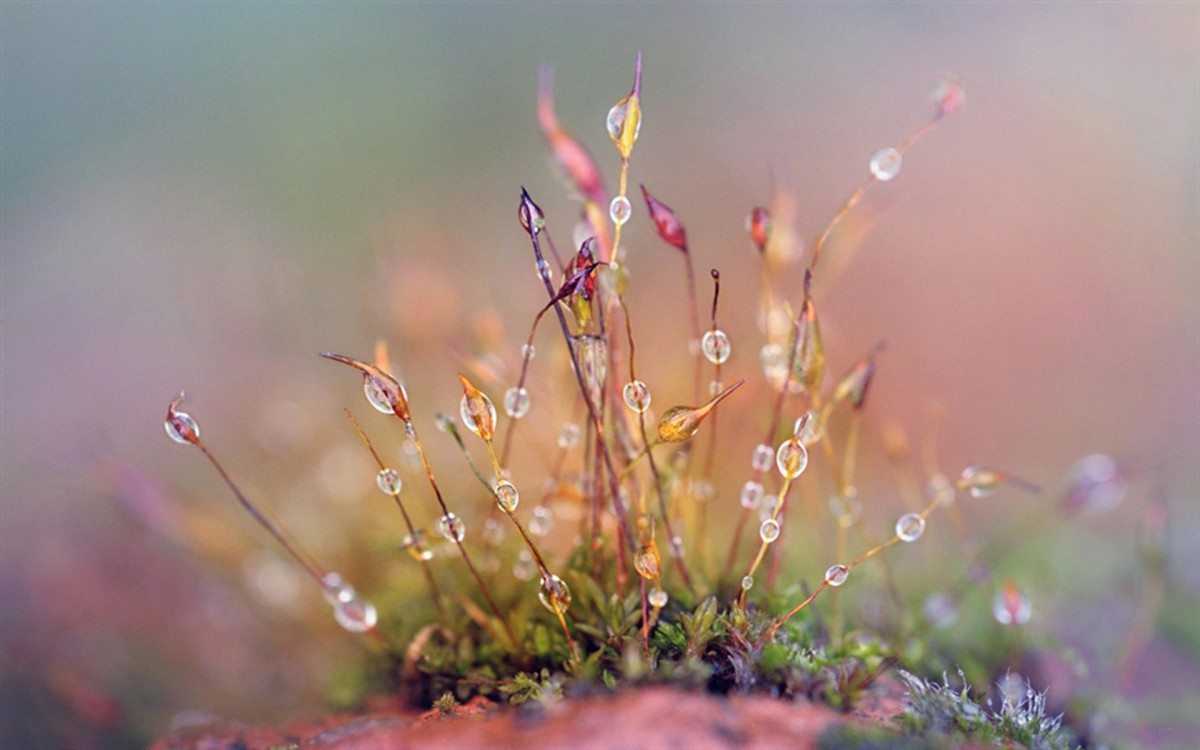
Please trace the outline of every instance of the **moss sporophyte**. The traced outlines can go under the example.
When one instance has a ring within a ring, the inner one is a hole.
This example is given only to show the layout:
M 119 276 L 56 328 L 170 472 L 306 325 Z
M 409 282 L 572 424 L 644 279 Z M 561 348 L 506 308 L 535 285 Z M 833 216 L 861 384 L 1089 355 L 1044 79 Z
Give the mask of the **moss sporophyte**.
M 836 251 L 837 229 L 871 188 L 896 181 L 914 145 L 963 105 L 963 90 L 949 78 L 936 88 L 931 117 L 898 144 L 864 159 L 862 180 L 812 242 L 804 267 L 795 233 L 767 207 L 746 206 L 750 253 L 726 261 L 761 266 L 761 299 L 725 306 L 755 316 L 758 341 L 738 341 L 718 324 L 721 273 L 714 267 L 711 313 L 702 327 L 691 246 L 682 213 L 642 185 L 641 195 L 657 237 L 684 260 L 689 337 L 671 349 L 656 347 L 654 358 L 677 357 L 690 389 L 682 398 L 638 371 L 637 317 L 627 293 L 635 284 L 622 234 L 639 216 L 627 193 L 632 159 L 643 121 L 642 60 L 638 55 L 632 88 L 602 119 L 619 161 L 618 188 L 610 195 L 588 150 L 557 120 L 549 71 L 543 71 L 536 116 L 548 148 L 581 203 L 577 217 L 547 216 L 527 191 L 514 184 L 518 220 L 511 230 L 524 232 L 545 296 L 532 302 L 529 335 L 514 348 L 509 369 L 472 368 L 457 376 L 462 394 L 456 418 L 399 382 L 384 344 L 370 361 L 336 354 L 320 355 L 357 371 L 367 402 L 397 427 L 412 464 L 389 465 L 368 434 L 381 426 L 347 415 L 374 462 L 376 487 L 401 511 L 403 545 L 428 588 L 428 605 L 391 598 L 378 610 L 342 576 L 321 566 L 296 538 L 246 495 L 204 441 L 179 397 L 168 406 L 166 431 L 173 440 L 201 451 L 246 511 L 316 584 L 345 630 L 368 635 L 381 663 L 416 662 L 404 675 L 414 696 L 443 707 L 478 693 L 527 697 L 576 681 L 612 685 L 656 680 L 699 681 L 712 689 L 794 690 L 799 675 L 818 681 L 830 663 L 859 663 L 864 675 L 904 657 L 904 645 L 954 621 L 966 599 L 979 590 L 994 602 L 994 624 L 1016 629 L 1031 620 L 1032 604 L 1015 580 L 998 584 L 957 508 L 957 499 L 1039 488 L 1007 471 L 973 465 L 947 477 L 936 458 L 934 430 L 928 430 L 921 469 L 913 469 L 902 440 L 887 450 L 909 476 L 926 475 L 900 489 L 908 509 L 886 523 L 893 533 L 881 539 L 866 522 L 855 479 L 862 418 L 883 346 L 875 346 L 838 380 L 829 380 L 814 284 L 823 256 Z M 925 621 L 911 615 L 884 551 L 923 540 L 940 510 L 961 538 L 965 586 L 951 579 L 924 602 Z M 895 608 L 891 648 L 847 638 L 842 592 L 858 566 L 880 559 L 885 601 Z M 1066 510 L 1114 505 L 1124 493 L 1125 476 L 1112 459 L 1091 457 L 1063 500 Z M 442 491 L 418 429 L 430 421 L 456 442 L 464 462 L 438 470 L 453 477 L 454 494 Z M 812 495 L 830 493 L 825 526 L 792 530 L 787 510 L 798 494 Z M 541 476 L 513 475 L 521 434 L 551 437 Z M 785 549 L 815 540 L 829 558 L 793 579 L 781 562 Z M 910 678 L 910 688 L 923 693 L 913 725 L 954 709 L 944 689 Z M 717 418 L 728 408 L 757 413 L 767 429 L 749 439 L 721 428 Z M 552 312 L 564 358 L 535 357 L 534 335 Z M 563 258 L 551 236 L 577 224 L 577 251 Z M 851 680 L 825 697 L 845 703 L 864 682 Z M 736 517 L 729 532 L 711 521 L 716 515 Z M 550 421 L 550 413 L 575 415 L 566 423 Z M 463 481 L 483 488 L 477 494 L 461 491 Z M 823 599 L 830 599 L 823 614 L 809 616 Z M 716 486 L 740 487 L 726 499 Z M 483 442 L 464 441 L 460 426 Z M 758 355 L 733 358 L 740 346 Z M 500 413 L 488 392 L 502 394 Z M 562 399 L 556 410 L 540 401 Z M 438 533 L 421 528 L 428 517 Z

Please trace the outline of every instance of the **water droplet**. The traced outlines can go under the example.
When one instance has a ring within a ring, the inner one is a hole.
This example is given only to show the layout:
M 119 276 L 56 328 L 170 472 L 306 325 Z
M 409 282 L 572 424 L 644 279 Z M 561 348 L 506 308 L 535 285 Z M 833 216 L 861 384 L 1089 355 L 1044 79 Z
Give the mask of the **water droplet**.
M 881 181 L 889 181 L 893 179 L 899 174 L 902 164 L 902 157 L 899 151 L 890 147 L 879 150 L 871 157 L 869 168 L 874 177 Z
M 360 596 L 351 585 L 334 572 L 329 572 L 323 579 L 325 588 L 324 595 L 332 607 L 335 620 L 347 631 L 358 633 L 367 631 L 374 627 L 377 621 L 377 612 L 373 604 Z
M 810 446 L 821 440 L 824 435 L 824 428 L 825 426 L 820 414 L 815 410 L 811 410 L 806 414 L 807 419 L 804 423 L 802 429 L 800 425 L 805 416 L 800 417 L 795 424 L 793 434 L 797 435 L 803 445 Z
M 625 123 L 629 113 L 629 105 L 630 101 L 627 96 L 611 108 L 606 117 L 606 130 L 613 140 L 619 142 L 623 139 Z M 638 117 L 634 126 L 633 140 L 636 140 L 640 132 L 640 117 Z
M 910 512 L 901 516 L 896 523 L 895 528 L 895 532 L 898 538 L 904 542 L 913 542 L 919 539 L 922 535 L 925 529 L 926 523 L 925 519 L 919 514 Z
M 947 507 L 954 503 L 956 496 L 956 491 L 954 486 L 945 475 L 939 473 L 930 478 L 927 488 L 928 497 L 942 507 Z
M 775 452 L 772 447 L 766 444 L 759 444 L 754 450 L 752 455 L 751 464 L 752 469 L 758 472 L 763 472 L 768 471 L 775 456 Z
M 534 344 L 524 343 L 521 349 L 522 358 L 530 360 L 534 358 L 536 351 Z
M 923 606 L 923 613 L 926 620 L 935 628 L 943 628 L 948 627 L 958 620 L 958 612 L 953 599 L 948 595 L 941 593 L 933 593 L 925 599 Z
M 530 533 L 536 536 L 543 537 L 547 536 L 553 526 L 554 519 L 551 510 L 544 506 L 539 505 L 534 508 L 528 524 Z
M 461 542 L 465 536 L 465 522 L 455 514 L 452 511 L 439 518 L 438 529 L 444 538 L 452 542 Z
M 764 489 L 762 484 L 753 480 L 748 480 L 743 486 L 739 495 L 739 502 L 742 507 L 746 509 L 752 509 L 758 506 L 763 497 Z
M 754 583 L 754 577 L 747 575 L 742 578 L 741 583 L 741 587 L 743 591 L 749 591 L 753 587 Z
M 714 396 L 721 392 L 724 388 L 724 383 L 719 380 L 711 380 L 709 386 L 710 396 Z
M 623 399 L 628 408 L 637 413 L 644 413 L 649 407 L 652 400 L 651 394 L 648 388 L 644 382 L 638 380 L 634 380 L 625 384 L 623 391 Z
M 494 486 L 493 491 L 498 504 L 502 510 L 510 513 L 515 511 L 519 504 L 519 493 L 516 487 L 510 482 L 506 480 L 502 480 Z
M 830 567 L 826 570 L 824 580 L 831 586 L 838 587 L 844 584 L 848 577 L 849 571 L 847 567 L 843 565 L 837 564 Z
M 599 335 L 582 334 L 574 337 L 575 350 L 584 383 L 588 386 L 593 403 L 599 404 L 607 373 L 608 358 L 607 341 Z
M 384 468 L 378 472 L 376 479 L 377 485 L 382 493 L 393 496 L 399 495 L 402 487 L 402 480 L 398 473 L 394 469 L 388 468 Z
M 576 424 L 569 422 L 562 425 L 557 440 L 557 444 L 560 449 L 569 450 L 575 447 L 579 441 L 581 432 L 580 427 Z
M 769 544 L 778 539 L 781 529 L 779 522 L 773 518 L 768 518 L 761 523 L 760 530 L 760 537 L 764 543 Z
M 1110 456 L 1103 454 L 1092 454 L 1082 458 L 1074 464 L 1068 474 L 1067 488 L 1062 498 L 1062 508 L 1069 512 L 1080 512 L 1087 515 L 1095 515 L 1103 513 L 1115 507 L 1122 501 L 1128 490 L 1128 486 L 1117 464 Z
M 653 588 L 647 597 L 650 605 L 655 608 L 658 609 L 665 607 L 669 600 L 668 594 L 664 590 L 657 588 Z
M 174 441 L 180 444 L 192 444 L 199 441 L 199 431 L 198 426 L 192 417 L 187 413 L 174 409 L 178 400 L 169 407 L 168 415 L 164 424 L 167 435 Z
M 535 263 L 535 274 L 539 280 L 549 280 L 552 276 L 552 271 L 548 262 L 543 259 L 538 259 Z
M 795 438 L 782 442 L 775 457 L 778 470 L 785 479 L 794 479 L 803 473 L 807 466 L 808 460 L 808 453 L 804 446 Z
M 1001 482 L 1000 475 L 989 469 L 977 466 L 971 466 L 964 469 L 961 475 L 961 481 L 973 498 L 984 498 L 991 494 Z
M 370 404 L 379 412 L 390 415 L 394 413 L 393 408 L 389 400 L 388 394 L 380 381 L 376 378 L 365 374 L 363 382 L 364 395 Z
M 495 407 L 487 396 L 473 386 L 460 375 L 465 391 L 460 403 L 460 418 L 464 426 L 473 433 L 486 440 L 490 440 L 496 423 L 497 416 Z
M 1032 602 L 1011 580 L 1006 580 L 996 593 L 993 602 L 993 614 L 998 623 L 1006 625 L 1025 624 L 1032 618 Z
M 522 549 L 518 554 L 517 558 L 513 566 L 513 574 L 518 580 L 525 581 L 532 580 L 537 570 L 531 554 L 528 549 Z
M 713 483 L 709 480 L 701 478 L 696 478 L 691 483 L 691 493 L 694 500 L 701 502 L 706 502 L 712 500 L 716 493 Z
M 631 202 L 626 198 L 622 196 L 618 196 L 613 198 L 610 204 L 610 219 L 617 225 L 622 225 L 628 221 L 632 212 Z
M 556 575 L 551 574 L 547 576 L 543 576 L 539 593 L 539 598 L 543 605 L 551 611 L 565 611 L 569 608 L 571 601 L 571 592 L 566 583 Z
M 531 401 L 527 390 L 523 387 L 512 387 L 506 391 L 503 402 L 505 411 L 508 416 L 515 419 L 519 419 L 525 416 L 528 412 L 531 405 Z
M 635 570 L 644 578 L 650 580 L 657 580 L 661 574 L 661 558 L 656 543 L 652 540 L 640 548 L 634 559 Z
M 726 334 L 719 329 L 706 331 L 701 340 L 701 349 L 705 357 L 713 364 L 721 364 L 727 361 L 731 354 L 731 344 Z
M 937 117 L 944 117 L 959 112 L 965 103 L 965 90 L 953 76 L 946 75 L 940 78 L 933 90 L 932 95 L 933 100 L 937 107 Z
M 402 539 L 400 547 L 403 550 L 408 552 L 410 556 L 419 561 L 427 561 L 433 558 L 433 552 L 428 547 L 424 533 L 417 528 L 415 536 L 410 533 L 405 535 Z

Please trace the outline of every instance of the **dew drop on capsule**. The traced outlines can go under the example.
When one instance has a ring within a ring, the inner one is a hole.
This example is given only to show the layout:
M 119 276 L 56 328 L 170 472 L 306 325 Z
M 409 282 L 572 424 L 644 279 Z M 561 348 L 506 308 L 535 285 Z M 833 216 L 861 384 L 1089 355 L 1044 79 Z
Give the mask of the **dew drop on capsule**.
M 794 479 L 803 473 L 807 466 L 808 460 L 808 453 L 804 446 L 798 441 L 794 439 L 788 439 L 781 444 L 775 457 L 778 470 L 785 479 Z
M 519 419 L 525 416 L 528 412 L 531 405 L 531 400 L 526 388 L 514 386 L 506 391 L 503 402 L 505 411 L 508 416 L 515 419 Z
M 392 496 L 399 495 L 402 487 L 402 480 L 398 473 L 394 469 L 386 468 L 379 471 L 376 478 L 376 482 L 378 487 L 382 493 Z
M 713 364 L 721 364 L 727 361 L 731 354 L 731 344 L 727 335 L 719 329 L 706 331 L 701 340 L 701 349 L 705 357 Z
M 566 611 L 569 607 L 572 599 L 570 590 L 566 583 L 556 575 L 551 574 L 547 576 L 543 576 L 539 593 L 539 598 L 543 605 L 552 612 L 559 611 Z
M 504 480 L 496 484 L 493 491 L 498 504 L 502 510 L 510 513 L 515 511 L 519 504 L 519 493 L 516 487 L 510 481 Z
M 620 141 L 622 137 L 628 113 L 629 98 L 625 98 L 612 107 L 609 111 L 606 118 L 606 129 L 611 138 L 616 141 Z M 636 123 L 633 137 L 635 141 L 640 133 L 640 127 L 641 121 L 639 116 Z
M 829 567 L 825 573 L 825 581 L 828 585 L 836 587 L 843 585 L 847 580 L 849 571 L 847 567 L 843 565 L 838 564 Z
M 824 434 L 824 424 L 820 418 L 820 414 L 815 410 L 810 410 L 806 415 L 799 418 L 795 424 L 793 434 L 798 436 L 801 442 L 806 446 L 814 444 L 820 440 Z M 806 420 L 803 425 L 801 428 L 801 420 Z
M 1000 624 L 1009 625 L 1026 624 L 1032 617 L 1032 604 L 1029 598 L 1014 584 L 1010 581 L 1005 581 L 995 594 L 992 608 L 994 617 Z
M 632 208 L 629 200 L 622 196 L 617 196 L 610 202 L 610 219 L 617 225 L 624 225 L 629 219 L 632 212 Z
M 443 516 L 438 522 L 438 530 L 448 541 L 455 542 L 461 542 L 465 536 L 465 522 L 455 514 L 452 511 Z
M 777 540 L 780 534 L 781 528 L 779 522 L 773 518 L 768 518 L 761 523 L 760 530 L 760 537 L 764 543 L 769 544 Z
M 480 398 L 474 399 L 464 395 L 460 402 L 460 417 L 465 427 L 472 432 L 479 435 L 481 430 L 480 421 L 473 409 L 487 410 L 490 425 L 495 425 L 497 417 L 495 408 L 490 399 L 480 393 Z
M 623 399 L 627 407 L 636 413 L 643 413 L 649 408 L 652 398 L 648 388 L 645 383 L 639 380 L 634 380 L 625 384 L 623 391 Z
M 926 523 L 925 519 L 919 514 L 910 512 L 901 516 L 896 523 L 895 528 L 895 532 L 898 538 L 904 542 L 913 542 L 919 539 L 922 535 L 925 529 Z
M 669 600 L 669 596 L 663 589 L 655 588 L 649 593 L 648 598 L 650 605 L 657 609 L 665 607 Z
M 742 507 L 748 510 L 757 507 L 763 498 L 764 489 L 762 484 L 753 480 L 748 480 L 742 487 L 739 496 L 739 502 Z
M 164 424 L 167 435 L 175 442 L 186 445 L 190 444 L 199 439 L 199 430 L 197 424 L 189 414 L 172 409 Z
M 961 484 L 966 486 L 972 498 L 983 498 L 991 495 L 1000 483 L 1000 476 L 992 470 L 976 466 L 971 466 L 964 469 L 961 475 Z
M 751 466 L 755 471 L 762 472 L 768 471 L 770 467 L 775 454 L 771 446 L 764 444 L 759 444 L 753 451 L 751 462 Z
M 902 164 L 902 157 L 899 151 L 891 147 L 878 150 L 871 158 L 869 165 L 870 171 L 875 178 L 881 181 L 889 181 L 893 179 L 899 174 Z
M 580 428 L 576 423 L 566 422 L 561 428 L 557 440 L 557 444 L 560 449 L 567 450 L 573 448 L 578 444 L 580 436 Z

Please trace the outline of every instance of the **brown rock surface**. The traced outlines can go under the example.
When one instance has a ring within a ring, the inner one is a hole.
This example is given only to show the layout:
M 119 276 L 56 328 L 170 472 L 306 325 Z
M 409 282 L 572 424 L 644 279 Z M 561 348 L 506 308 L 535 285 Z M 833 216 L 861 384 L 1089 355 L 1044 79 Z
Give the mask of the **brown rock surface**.
M 758 695 L 723 697 L 662 687 L 652 687 L 595 696 L 560 700 L 545 706 L 509 708 L 479 698 L 446 717 L 433 712 L 420 715 L 395 711 L 356 716 L 336 716 L 296 723 L 283 728 L 243 727 L 221 723 L 178 730 L 154 744 L 150 750 L 274 750 L 310 748 L 333 750 L 370 750 L 506 748 L 593 750 L 728 750 L 812 749 L 821 733 L 834 724 L 846 721 L 877 721 L 900 707 L 886 698 L 877 698 L 857 717 L 848 717 L 823 705 Z

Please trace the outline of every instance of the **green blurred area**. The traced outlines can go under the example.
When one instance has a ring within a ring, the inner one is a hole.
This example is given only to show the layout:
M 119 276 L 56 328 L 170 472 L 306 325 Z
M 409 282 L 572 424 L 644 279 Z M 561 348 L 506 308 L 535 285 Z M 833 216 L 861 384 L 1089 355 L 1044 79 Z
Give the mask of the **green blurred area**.
M 819 297 L 835 377 L 878 340 L 887 339 L 864 430 L 863 491 L 869 521 L 882 531 L 902 506 L 880 447 L 884 428 L 899 423 L 915 445 L 927 430 L 926 402 L 945 403 L 940 449 L 947 468 L 983 461 L 1053 487 L 1075 457 L 1099 450 L 1152 469 L 1168 498 L 1167 602 L 1151 662 L 1177 666 L 1162 687 L 1195 689 L 1200 556 L 1200 60 L 1200 20 L 1193 5 L 985 5 L 85 4 L 6 3 L 0 7 L 0 530 L 3 733 L 31 745 L 133 746 L 162 733 L 184 708 L 257 721 L 320 709 L 328 675 L 357 653 L 308 589 L 281 608 L 257 601 L 250 555 L 265 542 L 196 459 L 162 438 L 164 405 L 183 387 L 213 449 L 322 556 L 372 582 L 420 590 L 391 550 L 400 532 L 380 525 L 367 462 L 338 412 L 354 392 L 317 351 L 364 355 L 384 336 L 431 433 L 433 412 L 456 408 L 458 371 L 481 312 L 498 311 L 512 352 L 540 304 L 530 256 L 514 216 L 520 185 L 537 197 L 560 244 L 568 245 L 576 209 L 550 165 L 532 113 L 539 66 L 554 65 L 558 116 L 594 153 L 611 187 L 617 162 L 602 126 L 608 107 L 628 91 L 635 51 L 645 53 L 645 119 L 631 173 L 684 217 L 700 271 L 719 266 L 737 377 L 757 378 L 757 262 L 742 229 L 747 211 L 768 201 L 773 182 L 795 191 L 798 234 L 810 242 L 861 178 L 869 154 L 902 138 L 929 115 L 927 93 L 939 72 L 955 72 L 967 86 L 967 108 L 914 148 L 899 179 L 874 191 L 831 255 Z M 1057 526 L 1009 559 L 1004 570 L 1030 589 L 1039 612 L 1031 630 L 1085 648 L 1115 647 L 1133 617 L 1142 578 L 1134 537 L 1153 484 L 1142 481 L 1114 514 Z M 686 317 L 679 258 L 656 240 L 638 202 L 628 232 L 634 323 L 646 358 L 640 366 L 660 408 L 686 398 Z M 898 551 L 898 567 L 930 589 L 962 565 L 950 526 L 933 522 L 923 547 Z M 762 415 L 748 407 L 725 421 L 735 465 L 720 473 L 714 513 L 730 516 Z M 968 519 L 986 543 L 1048 511 L 1054 496 L 971 505 Z M 515 467 L 531 486 L 569 404 L 533 414 L 543 428 Z M 455 493 L 474 490 L 451 444 L 435 443 L 434 460 Z M 818 548 L 796 550 L 792 571 L 803 577 L 829 560 Z M 542 336 L 538 361 L 554 362 L 557 340 Z M 183 544 L 206 517 L 202 546 Z M 783 291 L 798 297 L 798 268 Z M 804 516 L 822 523 L 820 500 Z

